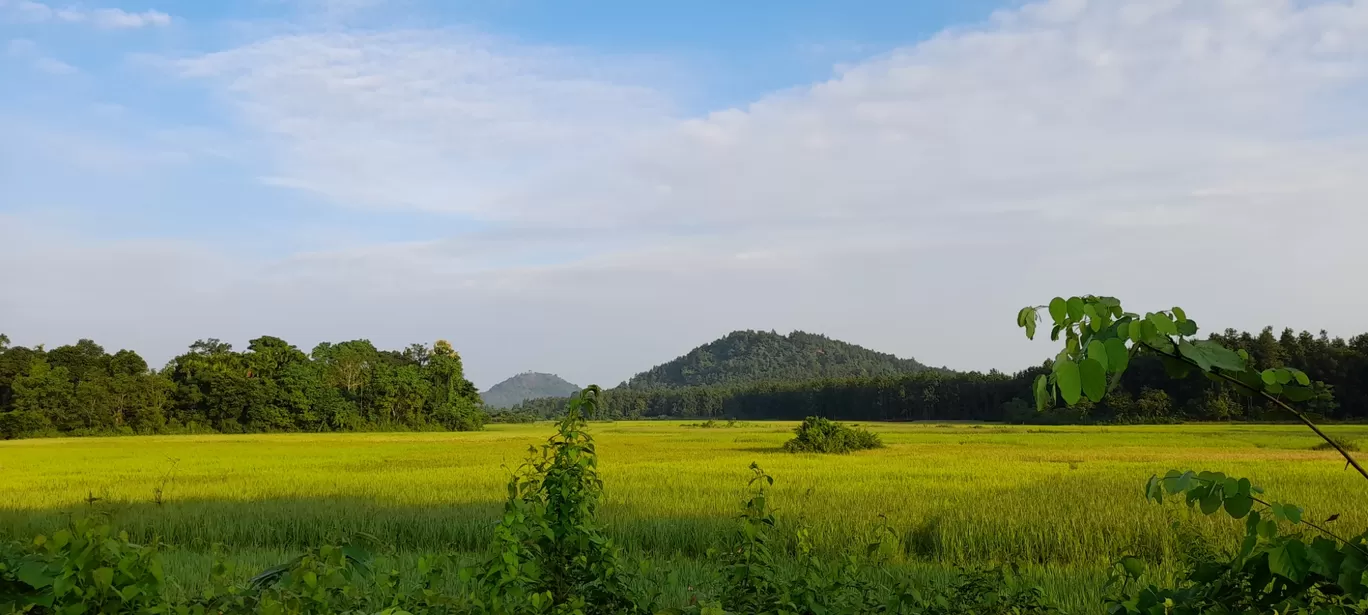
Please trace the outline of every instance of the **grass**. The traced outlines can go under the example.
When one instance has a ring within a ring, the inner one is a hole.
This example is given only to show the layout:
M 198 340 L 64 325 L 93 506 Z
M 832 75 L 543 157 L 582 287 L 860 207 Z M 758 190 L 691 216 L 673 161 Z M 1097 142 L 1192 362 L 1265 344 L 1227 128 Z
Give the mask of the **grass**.
M 696 559 L 723 536 L 745 495 L 748 463 L 756 461 L 778 480 L 771 495 L 783 522 L 808 526 L 817 548 L 834 553 L 860 544 L 882 514 L 903 536 L 906 567 L 927 576 L 957 565 L 1014 562 L 1073 612 L 1096 611 L 1096 581 L 1113 558 L 1128 552 L 1159 564 L 1159 574 L 1170 574 L 1191 543 L 1227 545 L 1238 532 L 1236 523 L 1191 515 L 1178 504 L 1159 506 L 1143 501 L 1142 486 L 1147 476 L 1173 468 L 1223 471 L 1264 485 L 1272 499 L 1301 504 L 1315 520 L 1339 513 L 1335 526 L 1352 535 L 1368 525 L 1368 485 L 1345 471 L 1335 451 L 1316 451 L 1314 434 L 1292 425 L 1193 425 L 1114 427 L 1025 427 L 966 424 L 871 424 L 887 448 L 839 456 L 783 454 L 795 423 L 754 423 L 727 430 L 685 429 L 681 422 L 594 423 L 607 492 L 602 517 L 623 544 L 681 570 L 710 574 Z M 183 436 L 0 441 L 0 536 L 26 537 L 62 523 L 62 514 L 94 506 L 112 511 L 116 523 L 144 541 L 153 536 L 179 547 L 170 564 L 171 572 L 198 570 L 210 545 L 221 544 L 248 568 L 280 562 L 300 546 L 336 542 L 355 532 L 368 532 L 394 545 L 405 558 L 424 551 L 483 550 L 500 507 L 511 468 L 520 463 L 528 447 L 551 434 L 549 424 L 495 424 L 482 433 Z M 1345 441 L 1368 437 L 1368 426 L 1334 426 L 1327 429 Z

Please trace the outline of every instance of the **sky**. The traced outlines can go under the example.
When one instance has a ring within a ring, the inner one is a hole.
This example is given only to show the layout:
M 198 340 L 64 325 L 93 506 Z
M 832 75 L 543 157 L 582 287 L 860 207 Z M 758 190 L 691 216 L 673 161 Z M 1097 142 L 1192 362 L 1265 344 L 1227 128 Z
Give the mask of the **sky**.
M 1179 305 L 1206 329 L 1289 327 L 1349 336 L 1368 331 L 1368 201 L 1368 0 L 723 1 L 425 0 L 0 0 L 0 329 L 17 344 L 55 346 L 90 337 L 109 349 L 132 348 L 159 365 L 201 338 L 217 337 L 241 348 L 258 335 L 278 335 L 307 350 L 318 342 L 365 338 L 385 349 L 448 338 L 482 389 L 523 370 L 555 372 L 575 383 L 612 385 L 735 329 L 806 330 L 952 369 L 1016 371 L 1055 353 L 1049 341 L 1028 342 L 1015 326 L 1016 310 L 1060 295 L 1111 294 L 1139 313 Z

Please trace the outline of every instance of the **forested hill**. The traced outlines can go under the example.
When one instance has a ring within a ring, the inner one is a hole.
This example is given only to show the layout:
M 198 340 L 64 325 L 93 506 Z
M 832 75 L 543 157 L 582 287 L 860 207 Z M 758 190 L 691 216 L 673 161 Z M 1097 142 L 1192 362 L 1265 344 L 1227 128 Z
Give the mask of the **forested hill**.
M 634 376 L 626 384 L 627 388 L 638 390 L 698 386 L 726 386 L 764 382 L 790 382 L 837 378 L 890 376 L 917 372 L 929 369 L 915 360 L 900 358 L 820 335 L 797 331 L 788 335 L 759 331 L 735 331 L 719 339 L 696 348 L 680 357 Z
M 578 391 L 579 387 L 553 374 L 526 372 L 509 378 L 495 385 L 481 395 L 486 406 L 493 408 L 508 408 L 527 400 L 551 397 L 563 398 L 571 395 Z

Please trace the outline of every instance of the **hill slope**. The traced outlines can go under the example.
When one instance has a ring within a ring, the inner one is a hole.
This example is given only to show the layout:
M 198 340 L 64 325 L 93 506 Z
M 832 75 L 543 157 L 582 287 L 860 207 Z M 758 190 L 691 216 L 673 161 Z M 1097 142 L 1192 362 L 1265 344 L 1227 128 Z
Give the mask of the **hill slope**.
M 481 395 L 486 405 L 495 408 L 508 408 L 530 399 L 553 397 L 561 398 L 570 396 L 580 390 L 579 387 L 553 374 L 526 372 L 514 376 L 495 385 Z
M 754 331 L 736 331 L 693 350 L 681 357 L 636 375 L 626 383 L 627 388 L 640 389 L 742 384 L 771 381 L 798 381 L 818 379 L 889 375 L 921 371 L 929 368 L 912 359 L 904 359 L 819 335 L 796 331 L 786 336 L 772 332 Z

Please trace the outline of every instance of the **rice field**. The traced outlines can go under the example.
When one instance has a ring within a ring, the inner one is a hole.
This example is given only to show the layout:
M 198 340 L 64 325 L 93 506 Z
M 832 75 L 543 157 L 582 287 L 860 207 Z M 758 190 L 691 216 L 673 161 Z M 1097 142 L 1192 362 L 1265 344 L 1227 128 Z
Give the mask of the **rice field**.
M 1054 598 L 1082 613 L 1096 608 L 1096 589 L 1108 563 L 1121 554 L 1136 554 L 1158 565 L 1156 574 L 1171 574 L 1186 551 L 1201 543 L 1225 546 L 1238 531 L 1236 523 L 1190 515 L 1179 503 L 1157 506 L 1142 499 L 1143 481 L 1170 468 L 1223 471 L 1262 484 L 1271 500 L 1298 503 L 1318 520 L 1339 513 L 1337 525 L 1350 535 L 1368 524 L 1368 485 L 1343 469 L 1334 452 L 1312 450 L 1319 441 L 1306 429 L 1290 425 L 1193 425 L 1114 427 L 1036 427 L 957 424 L 873 424 L 888 447 L 844 456 L 792 455 L 779 451 L 794 424 L 775 422 L 703 430 L 675 422 L 594 423 L 606 492 L 601 518 L 629 549 L 685 572 L 709 573 L 700 558 L 727 531 L 747 491 L 748 465 L 756 461 L 777 479 L 772 498 L 785 525 L 808 527 L 818 549 L 833 553 L 860 546 L 882 517 L 903 536 L 904 565 L 914 573 L 934 575 L 959 565 L 1017 563 Z M 551 425 L 493 425 L 481 433 L 219 435 L 0 441 L 0 537 L 23 538 L 63 523 L 63 514 L 98 509 L 110 513 L 116 524 L 144 540 L 156 537 L 179 548 L 171 558 L 171 574 L 207 569 L 210 545 L 220 545 L 247 567 L 277 563 L 302 546 L 339 541 L 360 531 L 380 538 L 408 557 L 427 551 L 482 551 L 501 507 L 507 479 L 531 446 L 551 435 Z M 1368 438 L 1368 426 L 1331 426 L 1327 431 L 1346 440 Z

